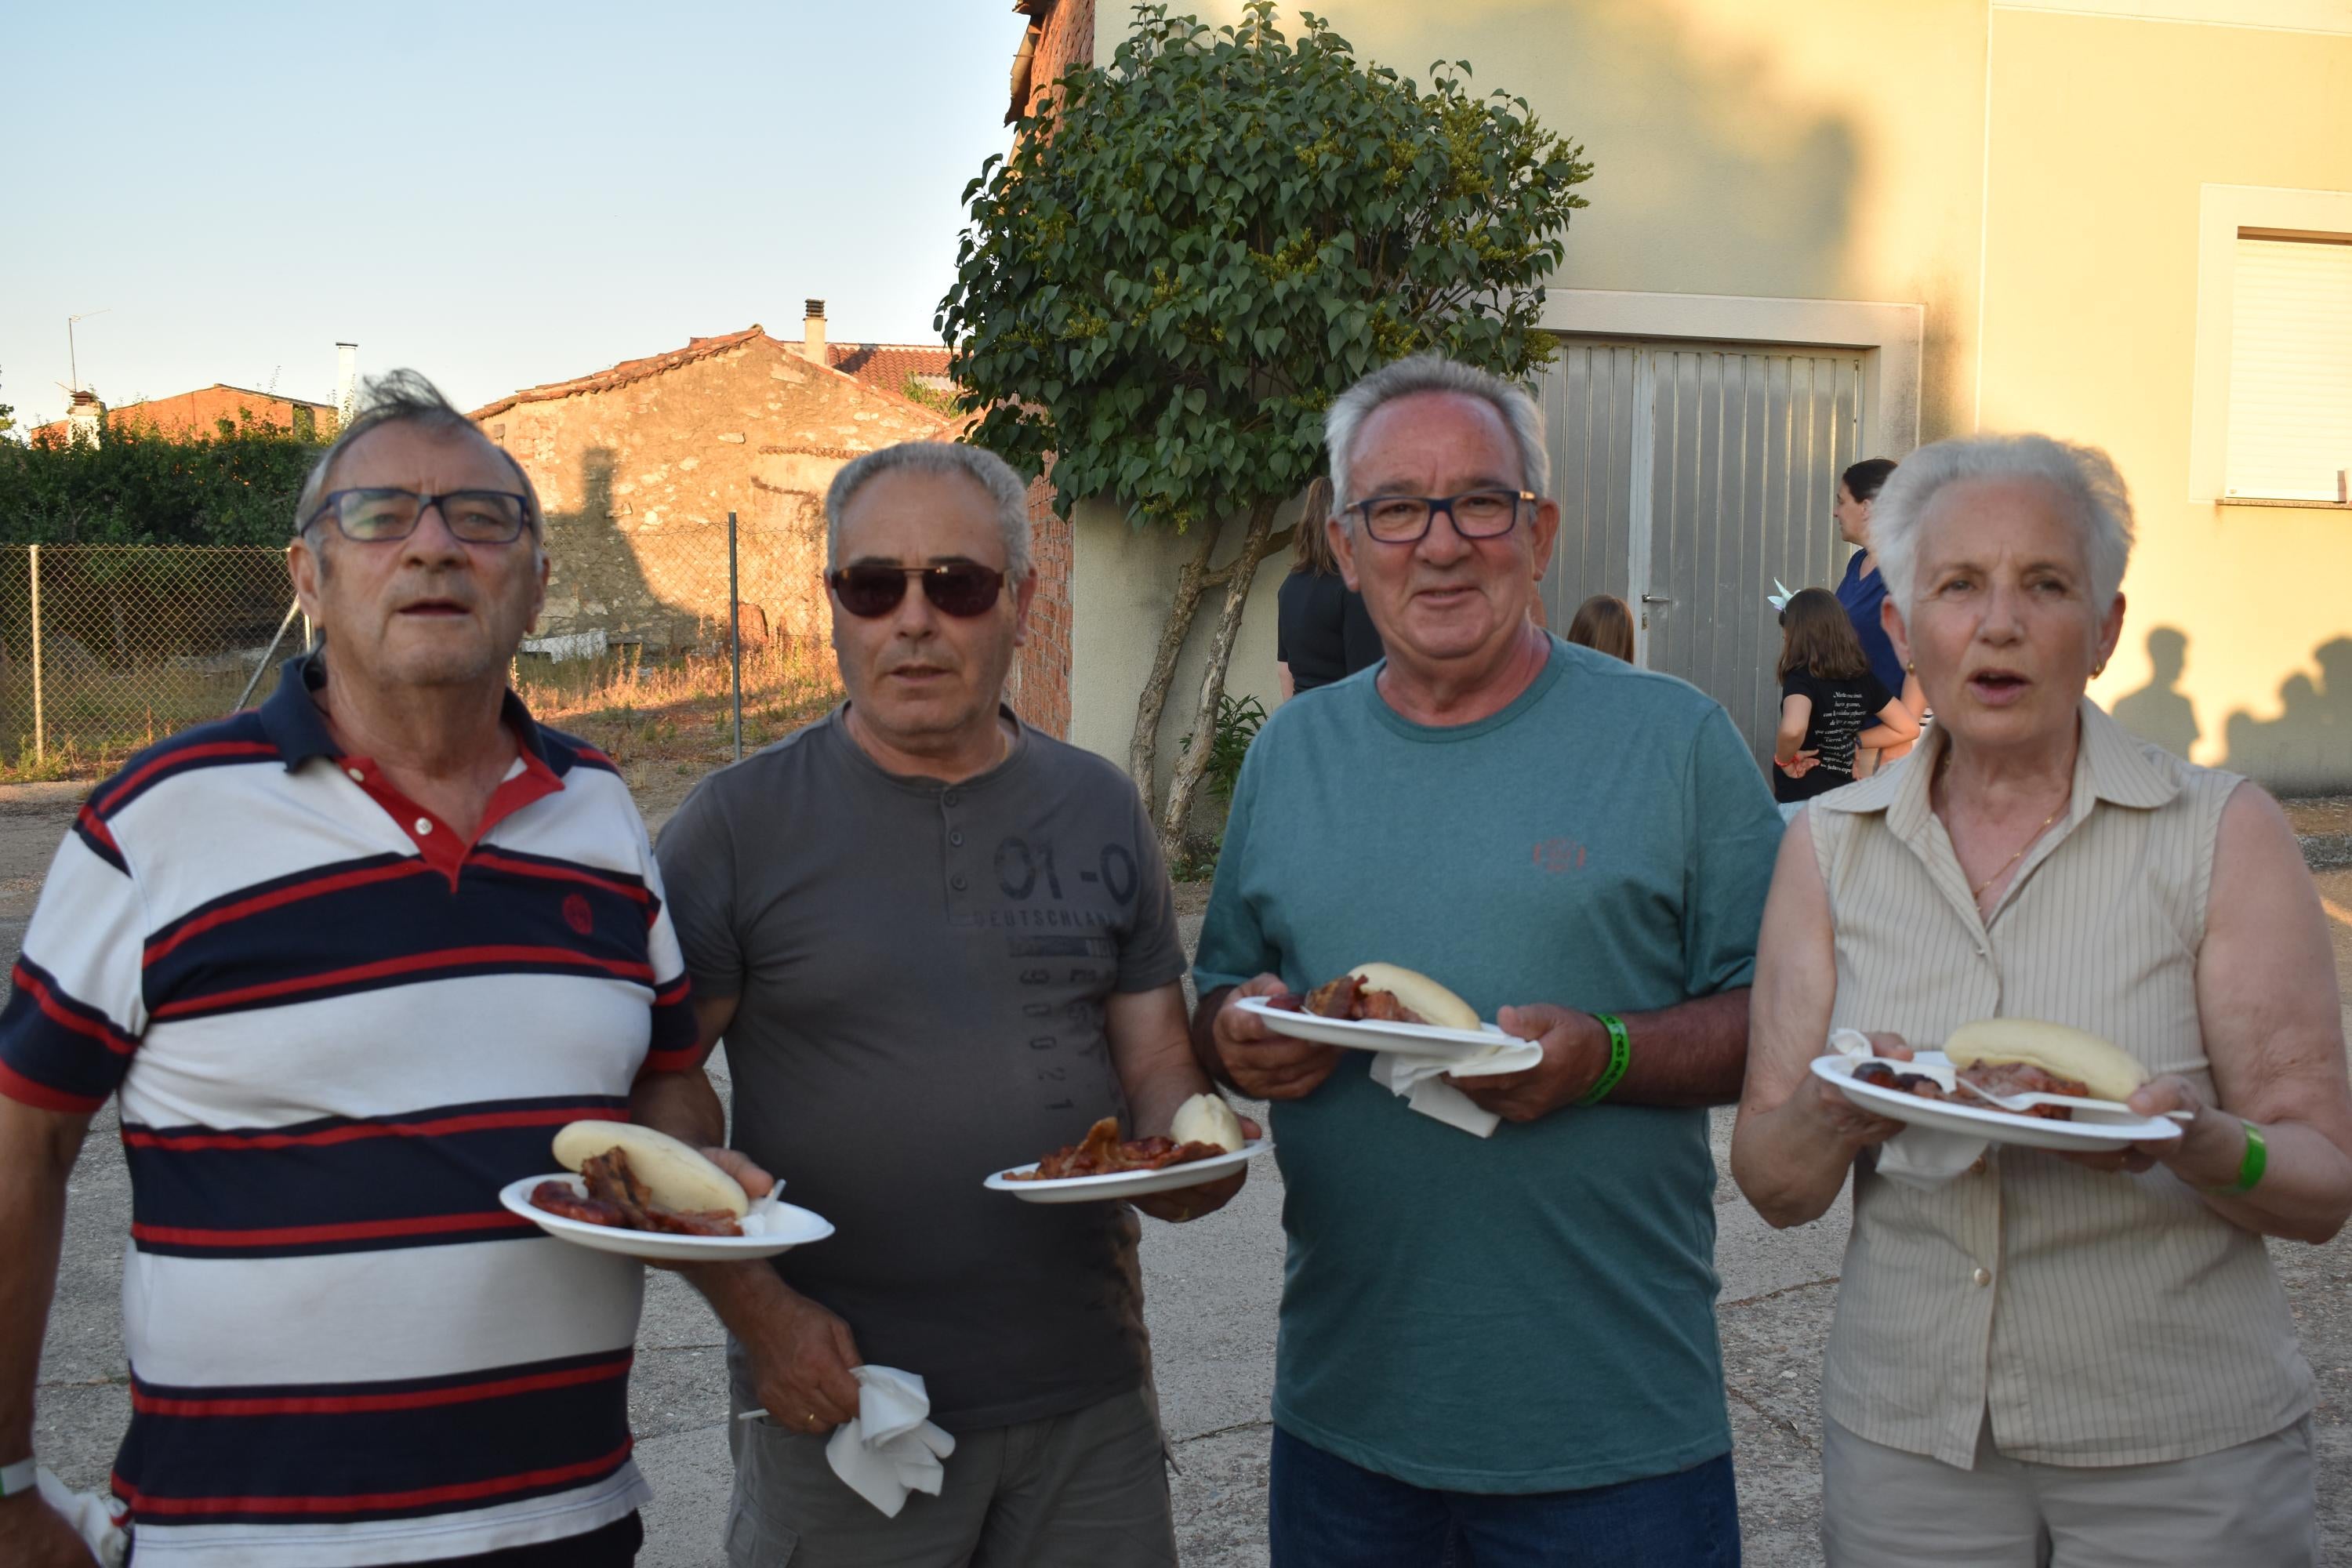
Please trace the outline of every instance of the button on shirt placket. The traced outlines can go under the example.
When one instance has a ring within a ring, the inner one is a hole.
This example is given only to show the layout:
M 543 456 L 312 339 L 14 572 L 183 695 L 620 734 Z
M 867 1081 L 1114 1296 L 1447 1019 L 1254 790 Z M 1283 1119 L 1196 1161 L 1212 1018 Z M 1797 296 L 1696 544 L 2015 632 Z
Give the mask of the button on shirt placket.
M 1991 1352 L 2000 1247 L 2002 1200 L 1999 1149 L 1988 1148 L 1980 1170 L 1962 1173 L 1946 1189 L 1960 1208 L 1954 1227 L 1962 1253 L 1952 1272 L 1929 1283 L 1929 1290 L 1949 1290 L 1962 1298 L 1952 1318 L 1958 1327 L 1950 1341 L 1957 1397 L 1952 1402 L 1953 1420 L 1937 1439 L 1937 1458 L 1962 1466 L 1971 1461 L 1983 1415 L 1993 1397 Z M 1923 823 L 1908 843 L 1949 905 L 1949 917 L 1963 923 L 1976 968 L 1965 1011 L 1973 1017 L 1999 1016 L 2003 986 L 2000 963 L 1987 922 L 1968 889 L 1969 881 L 1942 827 Z
M 355 757 L 341 760 L 341 770 L 398 826 L 422 858 L 448 879 L 454 889 L 471 849 L 486 840 L 501 819 L 545 795 L 562 787 L 548 769 L 527 754 L 519 757 L 493 795 L 473 844 L 469 845 L 395 787 L 368 758 Z
M 960 918 L 970 914 L 970 897 L 973 872 L 971 858 L 966 848 L 962 789 L 951 787 L 942 791 L 939 797 L 942 836 L 942 859 L 950 916 Z

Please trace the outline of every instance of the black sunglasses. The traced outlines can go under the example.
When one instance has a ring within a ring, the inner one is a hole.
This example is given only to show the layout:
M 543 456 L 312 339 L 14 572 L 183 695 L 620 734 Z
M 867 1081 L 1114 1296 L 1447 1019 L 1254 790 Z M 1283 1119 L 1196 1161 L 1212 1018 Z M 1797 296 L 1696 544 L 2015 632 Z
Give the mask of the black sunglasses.
M 1003 573 L 971 562 L 907 567 L 868 563 L 838 569 L 824 579 L 844 608 L 858 618 L 874 618 L 894 612 L 905 598 L 908 578 L 919 578 L 928 602 L 943 614 L 964 619 L 985 614 L 996 605 L 1006 577 Z

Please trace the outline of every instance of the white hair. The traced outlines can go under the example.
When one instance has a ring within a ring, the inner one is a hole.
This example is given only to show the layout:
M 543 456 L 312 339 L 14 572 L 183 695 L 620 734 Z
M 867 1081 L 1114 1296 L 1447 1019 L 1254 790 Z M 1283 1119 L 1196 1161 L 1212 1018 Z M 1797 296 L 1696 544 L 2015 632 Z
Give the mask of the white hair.
M 1508 430 L 1519 461 L 1522 488 L 1542 497 L 1548 494 L 1550 467 L 1544 441 L 1542 416 L 1531 395 L 1521 386 L 1500 376 L 1430 352 L 1398 361 L 1363 376 L 1332 403 L 1325 416 L 1325 436 L 1329 459 L 1335 512 L 1353 518 L 1346 510 L 1360 500 L 1350 489 L 1354 445 L 1363 423 L 1381 405 L 1405 396 L 1431 393 L 1456 394 L 1481 400 L 1496 409 Z
M 1026 485 L 1003 459 L 984 448 L 950 442 L 920 440 L 901 443 L 863 455 L 845 466 L 835 478 L 825 497 L 827 569 L 835 566 L 843 518 L 856 493 L 868 482 L 887 473 L 904 471 L 937 476 L 960 475 L 980 485 L 992 503 L 1006 551 L 1008 576 L 1016 580 L 1026 576 L 1031 567 L 1032 533 Z
M 1893 601 L 1906 618 L 1915 603 L 1919 527 L 1934 496 L 1951 483 L 1982 479 L 2032 479 L 2046 484 L 2062 497 L 2063 514 L 2075 531 L 2089 572 L 2092 605 L 2103 615 L 2118 594 L 2134 540 L 2133 512 L 2126 483 L 2105 451 L 2034 434 L 1971 436 L 1936 441 L 1904 458 L 1875 498 L 1870 514 L 1870 548 Z

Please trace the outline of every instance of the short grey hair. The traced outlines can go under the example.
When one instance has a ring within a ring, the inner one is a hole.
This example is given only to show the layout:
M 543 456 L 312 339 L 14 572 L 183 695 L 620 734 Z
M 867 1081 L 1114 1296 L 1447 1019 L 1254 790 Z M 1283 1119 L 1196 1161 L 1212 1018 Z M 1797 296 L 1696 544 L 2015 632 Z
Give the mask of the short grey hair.
M 1032 536 L 1027 486 L 1004 459 L 983 448 L 954 442 L 918 440 L 901 443 L 866 454 L 846 464 L 835 478 L 825 497 L 827 570 L 835 566 L 844 516 L 859 490 L 871 480 L 892 472 L 908 472 L 935 476 L 962 476 L 980 486 L 992 501 L 1005 547 L 1008 577 L 1017 580 L 1028 575 L 1032 562 Z
M 1873 501 L 1869 547 L 1896 608 L 1907 616 L 1916 601 L 1919 528 L 1934 497 L 1948 485 L 1971 480 L 2028 479 L 2042 482 L 2057 492 L 2084 552 L 2095 612 L 2104 615 L 2120 589 L 2135 537 L 2134 517 L 2126 485 L 2105 451 L 2035 434 L 1969 436 L 1935 442 L 1905 458 Z
M 1494 408 L 1507 427 L 1520 465 L 1522 487 L 1540 497 L 1548 496 L 1550 473 L 1540 411 L 1526 388 L 1503 377 L 1429 351 L 1391 363 L 1362 377 L 1334 401 L 1325 416 L 1325 438 L 1329 458 L 1335 511 L 1342 514 L 1360 499 L 1351 491 L 1354 443 L 1364 422 L 1380 407 L 1402 397 L 1428 393 L 1457 394 L 1483 401 Z
M 514 471 L 527 501 L 527 521 L 535 538 L 543 531 L 543 513 L 535 486 L 520 464 L 489 437 L 419 372 L 403 368 L 366 380 L 351 417 L 309 472 L 297 501 L 293 532 L 299 537 L 319 512 L 332 467 L 349 447 L 375 428 L 390 424 L 405 424 L 437 432 L 462 433 L 478 437 L 497 451 Z

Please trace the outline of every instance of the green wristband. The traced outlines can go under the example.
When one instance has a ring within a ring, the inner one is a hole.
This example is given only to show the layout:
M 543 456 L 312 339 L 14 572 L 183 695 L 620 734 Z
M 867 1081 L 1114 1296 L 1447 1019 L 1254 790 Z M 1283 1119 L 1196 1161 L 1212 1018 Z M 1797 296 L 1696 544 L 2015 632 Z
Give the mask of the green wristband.
M 2210 1194 L 2217 1195 L 2240 1195 L 2250 1192 L 2257 1186 L 2266 1171 L 2267 1158 L 2266 1142 L 2258 1126 L 2251 1121 L 2242 1121 L 2247 1141 L 2237 1181 L 2233 1185 L 2204 1189 Z
M 1610 1042 L 1610 1059 L 1604 1070 L 1590 1090 L 1574 1103 L 1580 1106 L 1591 1106 L 1601 1101 L 1615 1088 L 1624 1075 L 1630 1063 L 1630 1037 L 1622 1019 L 1608 1014 L 1592 1015 L 1607 1032 Z

